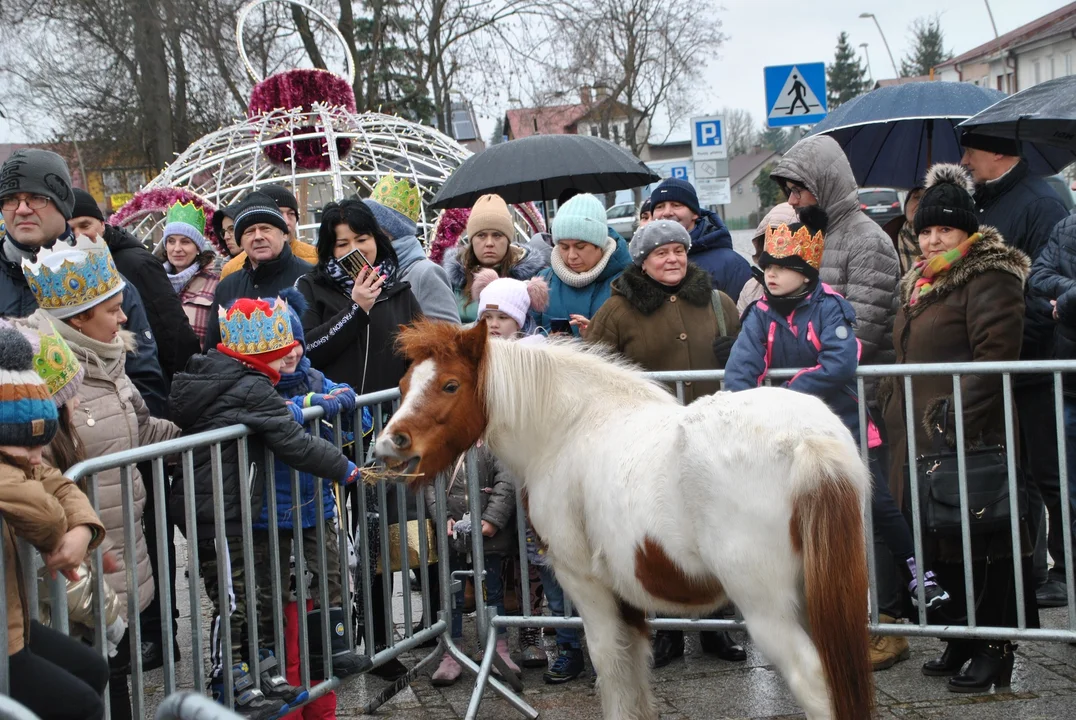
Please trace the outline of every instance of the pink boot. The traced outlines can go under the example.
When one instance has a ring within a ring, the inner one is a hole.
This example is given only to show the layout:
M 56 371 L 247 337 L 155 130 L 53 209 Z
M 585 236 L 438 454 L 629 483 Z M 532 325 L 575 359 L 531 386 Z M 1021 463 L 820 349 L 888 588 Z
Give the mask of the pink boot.
M 443 657 L 437 669 L 433 674 L 431 678 L 431 684 L 435 686 L 452 686 L 459 678 L 462 671 L 462 667 L 450 654 L 446 653 Z
M 503 661 L 508 670 L 517 676 L 521 675 L 521 671 L 518 665 L 511 658 L 505 637 L 503 635 L 498 638 L 496 645 L 495 650 L 498 655 Z

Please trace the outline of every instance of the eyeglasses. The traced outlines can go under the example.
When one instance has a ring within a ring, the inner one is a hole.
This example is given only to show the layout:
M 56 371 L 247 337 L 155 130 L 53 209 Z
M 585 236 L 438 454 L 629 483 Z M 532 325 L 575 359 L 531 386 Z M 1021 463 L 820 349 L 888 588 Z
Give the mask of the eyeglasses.
M 17 210 L 23 202 L 32 210 L 37 210 L 42 209 L 47 206 L 50 201 L 49 197 L 34 194 L 23 197 L 15 196 L 4 197 L 0 202 L 0 209 L 4 212 L 12 212 Z
M 807 188 L 791 184 L 786 184 L 784 188 L 784 192 L 789 199 L 793 196 L 800 197 L 803 193 L 808 192 Z

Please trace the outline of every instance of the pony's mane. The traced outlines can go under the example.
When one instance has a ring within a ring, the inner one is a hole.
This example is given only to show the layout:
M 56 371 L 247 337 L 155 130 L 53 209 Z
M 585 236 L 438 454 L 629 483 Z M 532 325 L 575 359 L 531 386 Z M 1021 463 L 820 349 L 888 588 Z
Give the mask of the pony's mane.
M 455 350 L 458 336 L 461 332 L 460 326 L 442 321 L 420 319 L 408 327 L 402 327 L 396 338 L 396 346 L 398 351 L 415 363 L 430 358 L 440 360 L 458 356 Z
M 523 344 L 492 338 L 487 348 L 485 381 L 486 401 L 492 423 L 499 414 L 498 408 L 514 414 L 530 398 L 529 406 L 538 410 L 537 415 L 549 414 L 547 418 L 535 417 L 538 423 L 564 421 L 558 415 L 575 406 L 593 406 L 595 396 L 601 397 L 604 406 L 617 401 L 625 407 L 645 403 L 677 403 L 664 385 L 645 378 L 638 367 L 604 346 L 587 344 L 572 338 L 556 338 L 542 345 Z M 554 398 L 566 398 L 568 405 Z

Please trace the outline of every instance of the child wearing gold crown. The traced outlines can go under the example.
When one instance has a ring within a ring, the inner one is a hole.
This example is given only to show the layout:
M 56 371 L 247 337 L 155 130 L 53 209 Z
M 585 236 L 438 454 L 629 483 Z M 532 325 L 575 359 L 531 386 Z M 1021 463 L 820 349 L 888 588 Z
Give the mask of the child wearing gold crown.
M 828 218 L 822 207 L 810 206 L 799 212 L 799 222 L 766 228 L 764 247 L 758 263 L 764 274 L 763 297 L 749 306 L 726 367 L 725 390 L 736 391 L 761 386 L 770 370 L 803 368 L 781 386 L 821 398 L 840 417 L 857 441 L 860 437 L 859 400 L 855 388 L 860 346 L 854 332 L 855 310 L 840 294 L 818 280 Z M 906 573 L 912 598 L 916 602 L 916 564 L 911 533 L 883 478 L 873 484 L 872 515 L 874 525 Z M 949 601 L 949 595 L 938 585 L 931 571 L 925 573 L 924 587 L 927 609 L 934 610 Z M 868 443 L 871 448 L 882 443 L 877 429 L 868 417 Z
M 170 398 L 172 417 L 186 435 L 245 423 L 254 432 L 247 440 L 246 462 L 241 459 L 237 443 L 223 443 L 219 457 L 219 488 L 215 486 L 213 457 L 209 447 L 193 451 L 195 527 L 185 527 L 189 543 L 196 535 L 203 579 L 215 611 L 212 691 L 219 702 L 224 696 L 224 673 L 232 673 L 236 713 L 243 717 L 267 720 L 308 699 L 305 689 L 289 685 L 280 674 L 274 639 L 249 614 L 245 590 L 247 582 L 255 582 L 254 573 L 244 573 L 241 498 L 245 491 L 249 496 L 251 517 L 259 517 L 268 479 L 264 466 L 266 451 L 298 472 L 348 483 L 356 481 L 360 470 L 332 443 L 306 432 L 276 390 L 285 363 L 299 344 L 293 335 L 291 318 L 286 301 L 242 298 L 218 312 L 220 342 L 206 354 L 193 357 L 184 372 L 175 375 Z M 244 625 L 250 634 L 258 630 L 260 690 L 255 687 L 243 637 Z M 251 550 L 255 557 L 269 557 L 269 534 L 255 533 Z M 223 656 L 221 611 L 229 613 L 230 658 Z M 176 517 L 185 517 L 184 487 L 175 487 L 172 500 Z M 226 537 L 218 537 L 215 528 L 217 514 L 222 513 Z M 219 587 L 218 568 L 223 565 L 230 587 Z M 218 508 L 214 492 L 221 493 L 224 505 Z M 359 671 L 368 669 L 371 663 L 363 657 Z M 290 482 L 290 478 L 275 475 L 275 482 Z

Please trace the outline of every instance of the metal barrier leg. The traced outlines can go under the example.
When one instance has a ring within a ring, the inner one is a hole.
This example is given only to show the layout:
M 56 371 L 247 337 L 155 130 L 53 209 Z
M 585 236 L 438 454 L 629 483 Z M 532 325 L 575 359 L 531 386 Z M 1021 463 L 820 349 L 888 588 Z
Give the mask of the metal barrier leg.
M 496 656 L 495 648 L 497 628 L 490 622 L 486 636 L 486 649 L 481 665 L 477 667 L 450 639 L 446 639 L 449 652 L 464 668 L 477 674 L 476 684 L 465 716 L 466 720 L 475 720 L 481 703 L 485 688 L 487 684 L 500 695 L 522 715 L 532 720 L 538 718 L 538 712 L 531 706 L 496 679 L 491 676 L 492 665 Z

